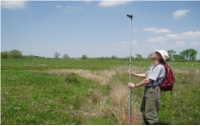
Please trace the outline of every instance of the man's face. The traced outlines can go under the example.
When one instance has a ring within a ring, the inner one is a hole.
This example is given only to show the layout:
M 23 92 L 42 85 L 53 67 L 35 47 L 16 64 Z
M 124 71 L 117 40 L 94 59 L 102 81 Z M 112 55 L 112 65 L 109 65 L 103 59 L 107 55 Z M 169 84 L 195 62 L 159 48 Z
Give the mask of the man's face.
M 151 56 L 151 59 L 157 59 L 157 56 L 155 52 L 153 52 Z

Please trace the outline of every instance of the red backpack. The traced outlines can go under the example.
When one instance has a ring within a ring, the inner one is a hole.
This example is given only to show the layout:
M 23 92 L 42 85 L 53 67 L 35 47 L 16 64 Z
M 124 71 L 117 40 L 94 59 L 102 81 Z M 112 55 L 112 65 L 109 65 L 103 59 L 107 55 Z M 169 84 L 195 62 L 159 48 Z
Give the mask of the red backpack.
M 160 86 L 161 91 L 171 91 L 171 93 L 174 85 L 175 79 L 175 78 L 172 70 L 170 66 L 166 64 L 161 64 L 165 67 L 165 71 L 166 73 L 164 79 L 163 78 L 162 82 L 159 83 L 159 88 Z M 155 68 L 157 66 L 156 64 Z

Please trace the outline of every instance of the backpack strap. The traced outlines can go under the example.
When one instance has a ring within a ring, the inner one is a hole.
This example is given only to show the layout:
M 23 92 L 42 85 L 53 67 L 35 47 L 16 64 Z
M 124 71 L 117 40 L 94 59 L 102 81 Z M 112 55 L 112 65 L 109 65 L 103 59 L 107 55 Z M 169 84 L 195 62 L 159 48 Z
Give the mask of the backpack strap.
M 152 91 L 152 89 L 154 81 L 153 79 L 151 83 L 152 84 L 151 89 L 151 93 Z M 158 65 L 160 64 L 156 64 L 157 65 L 154 65 L 152 70 L 152 72 L 154 68 Z M 158 79 L 157 78 L 157 80 L 158 80 Z
M 160 63 L 156 64 L 153 68 L 153 69 L 158 65 L 160 64 L 164 66 L 162 63 Z M 152 88 L 153 86 L 154 79 L 152 82 Z M 158 77 L 156 81 L 158 82 Z M 162 90 L 160 88 L 161 92 L 162 94 Z M 160 89 L 159 85 L 158 86 Z M 165 70 L 165 72 L 166 72 L 166 71 Z
M 152 70 L 153 72 L 153 69 L 158 65 L 162 63 L 160 63 L 155 65 L 154 65 Z M 153 84 L 154 80 L 152 80 L 152 86 L 153 88 Z M 158 82 L 158 77 L 156 81 Z

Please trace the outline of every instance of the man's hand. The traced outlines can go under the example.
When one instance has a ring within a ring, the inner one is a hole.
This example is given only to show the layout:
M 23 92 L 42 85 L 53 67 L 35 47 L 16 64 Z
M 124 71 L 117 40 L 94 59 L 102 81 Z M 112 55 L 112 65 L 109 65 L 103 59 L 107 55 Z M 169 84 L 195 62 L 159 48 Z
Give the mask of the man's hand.
M 136 85 L 132 83 L 128 83 L 128 87 L 132 88 L 136 88 Z
M 146 73 L 144 73 L 138 74 L 134 73 L 131 69 L 128 71 L 129 75 L 136 77 L 142 78 L 146 78 Z
M 130 69 L 129 71 L 128 71 L 130 75 L 134 76 L 135 73 Z

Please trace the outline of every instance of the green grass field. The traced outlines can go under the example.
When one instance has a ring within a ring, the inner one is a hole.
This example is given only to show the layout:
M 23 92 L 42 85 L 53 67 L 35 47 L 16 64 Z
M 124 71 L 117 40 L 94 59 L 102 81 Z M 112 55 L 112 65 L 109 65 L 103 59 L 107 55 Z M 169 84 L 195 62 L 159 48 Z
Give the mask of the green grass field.
M 127 124 L 128 120 L 122 118 L 128 108 L 128 91 L 127 84 L 129 80 L 128 70 L 129 68 L 129 61 L 101 60 L 74 60 L 52 59 L 6 59 L 1 61 L 1 124 L 4 125 L 42 124 L 43 125 L 60 124 L 64 125 L 71 124 L 88 125 L 86 124 L 97 125 Z M 200 63 L 190 62 L 169 62 L 173 69 L 176 77 L 176 81 L 173 92 L 163 92 L 161 99 L 161 108 L 159 113 L 160 121 L 174 125 L 187 124 L 200 124 L 200 85 Z M 144 88 L 142 87 L 137 89 L 133 90 L 133 116 L 134 124 L 143 124 L 139 110 Z M 133 61 L 133 70 L 137 72 L 145 72 L 151 64 L 151 61 Z M 133 78 L 133 82 L 137 82 L 141 79 Z

